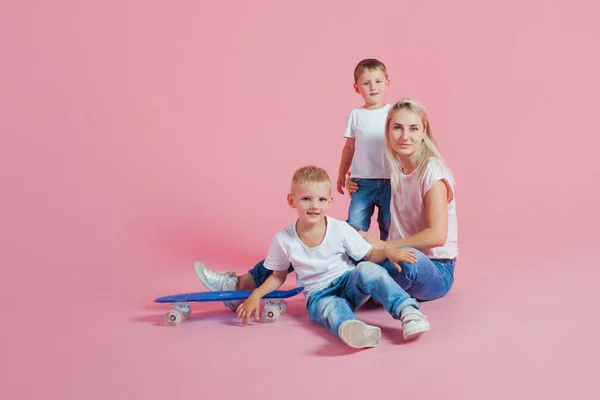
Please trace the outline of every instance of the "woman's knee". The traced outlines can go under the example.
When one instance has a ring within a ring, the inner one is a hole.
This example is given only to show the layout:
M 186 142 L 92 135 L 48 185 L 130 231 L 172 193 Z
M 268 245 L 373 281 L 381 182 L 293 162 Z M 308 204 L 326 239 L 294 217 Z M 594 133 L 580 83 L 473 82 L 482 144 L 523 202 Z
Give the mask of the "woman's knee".
M 406 250 L 410 251 L 414 254 L 417 259 L 415 263 L 404 262 L 400 262 L 401 269 L 401 273 L 408 276 L 416 274 L 418 269 L 420 265 L 423 265 L 423 262 L 430 262 L 429 258 L 420 251 L 414 248 L 406 247 L 401 247 L 400 250 Z

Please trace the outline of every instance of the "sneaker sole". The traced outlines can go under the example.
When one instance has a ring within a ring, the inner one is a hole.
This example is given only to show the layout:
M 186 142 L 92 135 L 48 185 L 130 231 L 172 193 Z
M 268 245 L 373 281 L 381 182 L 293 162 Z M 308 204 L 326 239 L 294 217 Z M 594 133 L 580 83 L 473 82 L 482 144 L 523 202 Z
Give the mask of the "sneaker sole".
M 340 338 L 345 344 L 353 348 L 361 348 L 374 347 L 379 344 L 381 337 L 381 329 L 378 327 L 368 325 L 357 320 L 351 320 L 344 323 L 341 330 Z

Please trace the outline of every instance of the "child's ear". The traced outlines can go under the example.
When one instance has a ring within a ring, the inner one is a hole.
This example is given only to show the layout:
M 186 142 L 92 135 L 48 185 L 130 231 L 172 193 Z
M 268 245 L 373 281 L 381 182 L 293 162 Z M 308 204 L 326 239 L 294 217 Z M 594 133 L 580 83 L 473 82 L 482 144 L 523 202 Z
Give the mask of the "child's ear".
M 358 87 L 358 86 L 355 82 L 353 86 L 355 91 L 355 92 L 360 94 Z
M 295 207 L 294 203 L 293 198 L 291 193 L 287 195 L 287 201 L 290 206 L 290 207 L 295 208 Z

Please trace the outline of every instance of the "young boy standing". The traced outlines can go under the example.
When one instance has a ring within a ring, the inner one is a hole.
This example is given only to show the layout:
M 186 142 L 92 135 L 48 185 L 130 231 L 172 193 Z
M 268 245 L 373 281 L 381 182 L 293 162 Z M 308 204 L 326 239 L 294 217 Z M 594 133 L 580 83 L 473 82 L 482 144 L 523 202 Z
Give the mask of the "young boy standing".
M 343 195 L 347 174 L 350 169 L 352 179 L 358 186 L 358 191 L 353 193 L 349 208 L 347 222 L 357 230 L 368 231 L 376 207 L 378 211 L 378 222 L 381 240 L 385 240 L 388 235 L 391 220 L 390 209 L 391 190 L 390 185 L 390 172 L 384 152 L 385 122 L 391 106 L 383 100 L 390 83 L 385 65 L 377 59 L 366 59 L 359 62 L 354 71 L 354 89 L 364 99 L 364 105 L 351 111 L 348 117 L 345 133 L 346 142 L 342 152 L 337 183 L 337 191 Z

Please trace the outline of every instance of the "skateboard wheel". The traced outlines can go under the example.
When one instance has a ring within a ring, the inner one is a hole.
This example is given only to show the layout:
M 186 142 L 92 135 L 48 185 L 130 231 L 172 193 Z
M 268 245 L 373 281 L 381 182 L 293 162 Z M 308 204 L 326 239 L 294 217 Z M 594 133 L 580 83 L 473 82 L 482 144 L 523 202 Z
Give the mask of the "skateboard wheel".
M 287 309 L 287 302 L 285 300 L 281 300 L 279 304 L 280 304 L 281 312 L 282 315 Z
M 183 312 L 181 310 L 177 309 L 173 309 L 165 314 L 165 323 L 170 326 L 175 326 L 181 322 L 184 318 Z
M 286 310 L 286 306 L 285 302 L 277 301 L 279 302 L 266 302 L 265 305 L 262 316 L 263 321 L 271 323 L 276 321 L 280 316 Z

